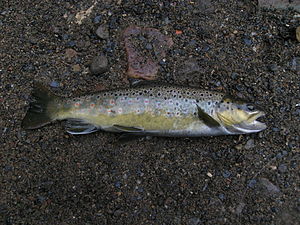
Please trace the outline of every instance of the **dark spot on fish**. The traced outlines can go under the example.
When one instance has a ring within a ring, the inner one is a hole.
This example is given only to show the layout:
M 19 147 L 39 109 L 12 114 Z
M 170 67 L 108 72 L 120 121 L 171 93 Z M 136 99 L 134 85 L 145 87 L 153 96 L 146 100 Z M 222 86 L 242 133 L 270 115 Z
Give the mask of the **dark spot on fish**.
M 181 94 L 180 96 L 179 94 L 179 98 L 182 98 Z
M 142 95 L 142 92 L 140 92 L 139 95 Z
M 212 103 L 209 101 L 208 104 L 209 105 Z
M 101 97 L 98 95 L 97 98 L 98 99 Z
M 201 94 L 202 98 L 204 95 L 202 92 Z
M 227 105 L 226 109 L 229 110 L 229 107 Z
M 161 96 L 161 93 L 158 93 L 158 96 Z
M 199 100 L 197 98 L 196 103 L 199 103 Z

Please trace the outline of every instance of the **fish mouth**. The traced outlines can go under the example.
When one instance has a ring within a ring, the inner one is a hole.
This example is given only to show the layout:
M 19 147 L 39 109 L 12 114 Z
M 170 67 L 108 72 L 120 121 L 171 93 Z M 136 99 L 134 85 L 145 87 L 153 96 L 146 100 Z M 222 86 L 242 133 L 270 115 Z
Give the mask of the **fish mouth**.
M 259 132 L 267 128 L 266 124 L 257 120 L 266 115 L 265 114 L 265 113 L 261 111 L 256 112 L 252 113 L 248 120 L 238 124 L 233 125 L 234 128 L 242 133 L 252 133 Z

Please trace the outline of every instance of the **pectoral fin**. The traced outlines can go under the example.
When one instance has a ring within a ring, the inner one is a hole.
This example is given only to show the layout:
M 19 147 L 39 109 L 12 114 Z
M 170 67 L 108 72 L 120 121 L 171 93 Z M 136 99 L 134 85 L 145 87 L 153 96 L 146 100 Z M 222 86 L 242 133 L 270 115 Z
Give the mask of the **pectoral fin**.
M 212 127 L 218 127 L 220 126 L 219 122 L 218 122 L 213 118 L 205 112 L 197 105 L 198 113 L 198 118 L 206 124 L 207 126 Z
M 135 127 L 130 127 L 118 125 L 113 125 L 113 129 L 114 127 L 117 131 L 121 132 L 132 133 L 139 133 L 144 131 L 143 129 Z
M 66 131 L 71 134 L 77 135 L 78 134 L 87 134 L 95 132 L 99 130 L 100 128 L 83 120 L 77 119 L 68 119 L 65 126 L 66 127 Z

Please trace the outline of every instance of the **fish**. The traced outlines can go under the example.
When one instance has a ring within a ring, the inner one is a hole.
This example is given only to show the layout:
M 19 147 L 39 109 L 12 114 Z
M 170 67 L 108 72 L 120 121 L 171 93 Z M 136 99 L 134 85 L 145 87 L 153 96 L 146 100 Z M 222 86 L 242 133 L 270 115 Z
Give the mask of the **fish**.
M 32 93 L 32 100 L 21 125 L 25 129 L 37 129 L 55 121 L 66 120 L 65 125 L 67 132 L 74 135 L 87 134 L 101 130 L 111 132 L 116 132 L 129 135 L 150 136 L 187 137 L 230 135 L 235 135 L 259 132 L 267 128 L 266 124 L 257 120 L 266 114 L 261 109 L 253 104 L 241 99 L 227 94 L 195 88 L 188 87 L 161 85 L 143 85 L 131 88 L 127 88 L 103 91 L 76 97 L 67 98 L 58 96 L 51 92 L 44 86 L 40 83 L 36 83 Z

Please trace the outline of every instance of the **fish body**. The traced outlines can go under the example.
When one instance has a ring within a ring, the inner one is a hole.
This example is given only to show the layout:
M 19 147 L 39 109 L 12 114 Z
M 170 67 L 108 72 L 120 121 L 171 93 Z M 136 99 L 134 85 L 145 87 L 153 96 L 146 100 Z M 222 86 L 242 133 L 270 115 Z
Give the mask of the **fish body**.
M 34 129 L 56 120 L 67 120 L 66 127 L 68 132 L 72 134 L 85 134 L 100 130 L 132 134 L 162 136 L 181 136 L 185 137 L 200 136 L 210 136 L 249 133 L 261 131 L 267 127 L 263 124 L 255 120 L 264 114 L 262 111 L 254 109 L 250 111 L 245 109 L 246 103 L 240 100 L 236 100 L 229 96 L 221 93 L 185 87 L 161 86 L 139 87 L 127 89 L 110 90 L 74 98 L 64 98 L 56 96 L 51 93 L 41 85 L 37 85 L 33 93 L 35 101 L 31 103 L 30 108 L 23 121 L 22 126 L 27 129 Z

